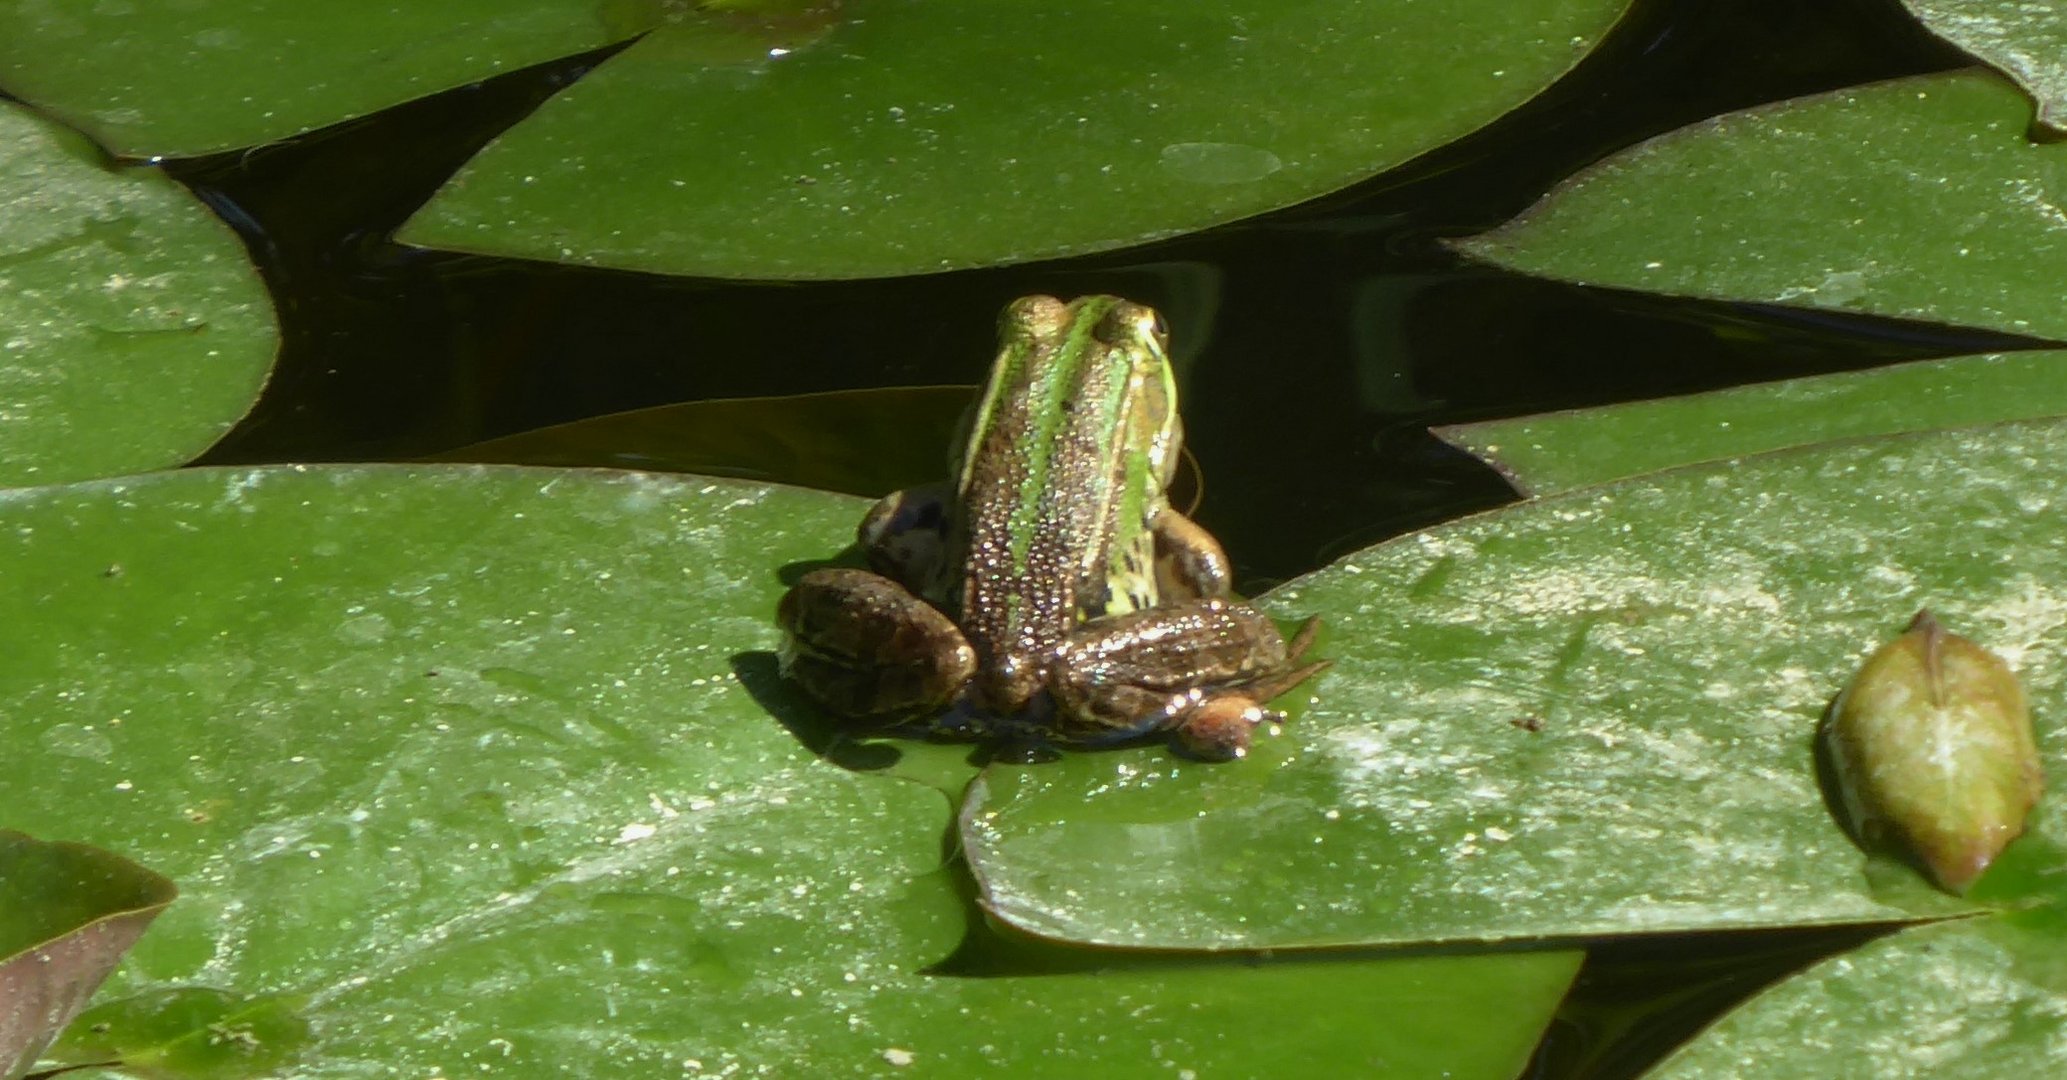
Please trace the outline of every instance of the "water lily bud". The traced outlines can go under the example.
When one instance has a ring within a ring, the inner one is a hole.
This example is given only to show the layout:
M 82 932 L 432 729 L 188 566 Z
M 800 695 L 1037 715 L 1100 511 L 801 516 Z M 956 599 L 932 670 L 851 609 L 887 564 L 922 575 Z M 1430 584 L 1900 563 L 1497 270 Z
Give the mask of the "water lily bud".
M 2042 777 L 2027 707 L 2016 678 L 2002 659 L 1967 639 L 1945 632 L 1928 611 L 1920 612 L 1906 632 L 1871 655 L 1834 704 L 1827 734 L 1838 785 L 1856 833 L 1865 841 L 1892 840 L 1914 855 L 1943 889 L 1960 895 L 2024 828 L 2026 816 L 2041 793 Z

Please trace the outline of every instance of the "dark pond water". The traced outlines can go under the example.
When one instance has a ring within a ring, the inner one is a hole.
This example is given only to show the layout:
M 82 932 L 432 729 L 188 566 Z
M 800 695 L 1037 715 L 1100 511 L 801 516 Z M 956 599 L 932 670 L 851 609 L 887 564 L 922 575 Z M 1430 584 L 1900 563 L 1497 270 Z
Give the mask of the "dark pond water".
M 802 285 L 697 281 L 426 252 L 391 245 L 386 238 L 466 157 L 600 57 L 518 73 L 284 144 L 175 166 L 177 172 L 245 231 L 282 302 L 287 346 L 269 392 L 254 414 L 209 456 L 209 463 L 410 458 L 548 424 L 669 402 L 871 386 L 977 382 L 988 360 L 998 307 L 1024 292 L 1120 292 L 1164 309 L 1190 362 L 1185 413 L 1191 446 L 1209 483 L 1198 515 L 1228 543 L 1250 592 L 1382 538 L 1507 499 L 1497 477 L 1424 433 L 1432 424 L 1647 397 L 1994 347 L 2015 339 L 1753 305 L 1696 302 L 1541 282 L 1472 265 L 1446 251 L 1439 240 L 1488 228 L 1522 210 L 1556 180 L 1618 148 L 1732 108 L 1964 62 L 1885 3 L 1865 0 L 1809 5 L 1759 1 L 1650 4 L 1552 92 L 1479 134 L 1387 175 L 1305 205 L 1165 243 L 1082 259 L 915 278 Z
M 601 57 L 514 74 L 276 146 L 172 167 L 245 233 L 281 304 L 286 347 L 265 400 L 205 463 L 408 459 L 543 425 L 684 400 L 977 380 L 988 361 L 996 309 L 1021 293 L 1116 291 L 1162 308 L 1190 359 L 1186 425 L 1207 485 L 1197 517 L 1228 544 L 1249 592 L 1391 535 L 1511 499 L 1495 474 L 1425 433 L 1434 424 L 1625 400 L 2019 344 L 2014 339 L 1878 320 L 1554 285 L 1469 265 L 1439 242 L 1495 225 L 1523 209 L 1556 180 L 1620 147 L 1733 108 L 1966 62 L 1881 0 L 1720 0 L 1644 4 L 1597 54 L 1543 98 L 1478 134 L 1394 173 L 1295 208 L 1177 240 L 1091 258 L 908 279 L 804 285 L 683 280 L 416 251 L 390 244 L 388 234 L 476 149 Z M 1756 986 L 1862 937 L 1856 930 L 1650 939 L 1598 949 L 1537 1063 L 1542 1077 L 1625 1077 Z

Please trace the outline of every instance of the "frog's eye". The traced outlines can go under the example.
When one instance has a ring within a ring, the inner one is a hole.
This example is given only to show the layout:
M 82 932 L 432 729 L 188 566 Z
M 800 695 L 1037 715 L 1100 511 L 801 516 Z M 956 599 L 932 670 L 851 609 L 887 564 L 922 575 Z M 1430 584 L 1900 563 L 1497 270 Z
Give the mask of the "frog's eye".
M 1168 341 L 1168 333 L 1164 318 L 1155 309 L 1140 305 L 1127 304 L 1123 313 L 1125 320 L 1125 333 L 1134 341 L 1149 339 L 1160 345 Z

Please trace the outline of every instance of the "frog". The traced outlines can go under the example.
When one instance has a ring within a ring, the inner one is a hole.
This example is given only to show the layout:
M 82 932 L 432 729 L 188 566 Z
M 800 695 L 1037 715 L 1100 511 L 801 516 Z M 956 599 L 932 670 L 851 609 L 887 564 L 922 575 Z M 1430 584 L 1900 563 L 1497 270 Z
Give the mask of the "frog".
M 942 736 L 1079 749 L 1161 737 L 1189 757 L 1219 762 L 1246 756 L 1256 728 L 1284 719 L 1266 703 L 1317 675 L 1330 662 L 1306 659 L 1319 623 L 1309 618 L 1288 643 L 1271 619 L 1233 595 L 1230 562 L 1216 538 L 1168 503 L 1183 439 L 1166 326 L 1153 308 L 1107 294 L 1064 300 L 1039 294 L 1010 302 L 1000 317 L 998 351 L 984 388 L 963 423 L 946 480 L 885 495 L 863 517 L 856 535 L 870 568 L 828 567 L 806 572 L 778 603 L 780 670 L 823 708 L 848 720 Z

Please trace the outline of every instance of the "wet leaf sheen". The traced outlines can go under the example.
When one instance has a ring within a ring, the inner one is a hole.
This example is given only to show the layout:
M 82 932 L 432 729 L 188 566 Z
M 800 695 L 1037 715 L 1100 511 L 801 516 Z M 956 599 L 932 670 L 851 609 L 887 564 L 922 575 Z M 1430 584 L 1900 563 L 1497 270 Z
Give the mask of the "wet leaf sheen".
M 1936 892 L 1908 867 L 1883 867 L 1858 851 L 1833 818 L 1817 785 L 1811 744 L 1820 714 L 1885 630 L 1926 604 L 2010 661 L 2026 684 L 2034 716 L 2062 715 L 2061 650 L 2067 639 L 2067 549 L 2056 543 L 2067 424 L 2035 423 L 1825 447 L 1679 471 L 1523 504 L 1381 545 L 1271 593 L 1265 602 L 1283 617 L 1318 613 L 1331 627 L 1319 650 L 1338 659 L 1314 689 L 1315 703 L 1239 766 L 1205 766 L 1155 752 L 1074 756 L 1048 767 L 992 767 L 965 809 L 963 839 L 992 911 L 1031 932 L 1074 940 L 1179 948 L 1501 939 L 1890 920 L 1976 909 Z M 2042 725 L 2041 756 L 2057 772 L 2067 739 L 2057 720 Z
M 2058 4 L 2021 0 L 1904 0 L 1904 5 L 1932 31 L 2013 78 L 2037 99 L 2041 121 L 2056 129 L 2067 127 L 2067 13 Z
M 112 168 L 82 139 L 10 102 L 0 101 L 0 486 L 60 482 L 174 466 L 197 456 L 242 416 L 257 396 L 271 367 L 277 336 L 269 298 L 237 235 L 156 167 Z
M 2067 338 L 2067 310 L 2057 303 L 2057 285 L 2067 268 L 2067 142 L 2031 142 L 2031 103 L 2019 89 L 1989 72 L 1967 71 L 1895 80 L 1749 109 L 1669 133 L 1613 156 L 1566 181 L 1524 215 L 1492 232 L 1458 242 L 1468 253 L 1517 270 L 1584 282 L 1691 296 L 1766 301 L 1931 320 L 2055 339 Z
M 1625 0 L 1196 0 L 1180 4 L 999 0 L 875 0 L 839 5 L 837 22 L 725 55 L 711 46 L 729 38 L 722 12 L 683 13 L 615 56 L 485 149 L 401 231 L 404 242 L 478 252 L 669 273 L 751 278 L 852 278 L 938 271 L 1099 251 L 1196 230 L 1333 191 L 1459 138 L 1528 100 L 1579 62 L 1627 7 Z
M 1507 1079 L 1521 1068 L 1578 962 L 1570 951 L 1478 957 L 1146 960 L 1043 947 L 1013 963 L 981 965 L 964 942 L 981 942 L 946 854 L 951 806 L 934 787 L 839 769 L 805 749 L 824 729 L 775 676 L 773 610 L 786 573 L 845 544 L 863 504 L 852 498 L 718 481 L 548 470 L 431 466 L 196 470 L 0 496 L 0 610 L 26 614 L 0 625 L 0 744 L 10 748 L 0 796 L 10 821 L 46 835 L 123 846 L 179 880 L 186 891 L 103 992 L 98 1032 L 66 1044 L 80 1055 L 110 1043 L 219 1068 L 193 1035 L 242 1031 L 253 1071 L 287 1042 L 297 1076 L 625 1077 L 740 1072 L 878 1075 L 921 1064 L 941 1075 L 1265 1074 L 1294 1055 L 1338 1072 Z
M 1906 363 L 1863 371 L 1800 378 L 1677 397 L 1437 428 L 1438 436 L 1490 463 L 1526 494 L 1545 495 L 1687 464 L 1836 440 L 2067 414 L 2067 351 L 2047 350 Z

